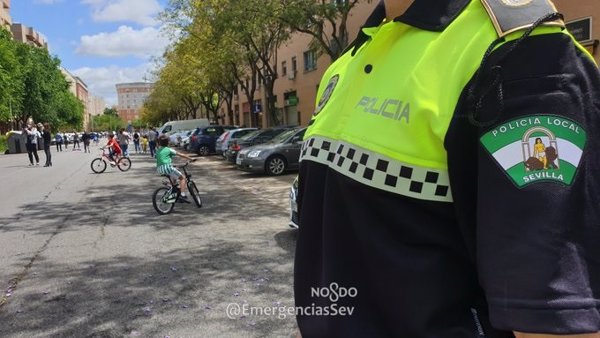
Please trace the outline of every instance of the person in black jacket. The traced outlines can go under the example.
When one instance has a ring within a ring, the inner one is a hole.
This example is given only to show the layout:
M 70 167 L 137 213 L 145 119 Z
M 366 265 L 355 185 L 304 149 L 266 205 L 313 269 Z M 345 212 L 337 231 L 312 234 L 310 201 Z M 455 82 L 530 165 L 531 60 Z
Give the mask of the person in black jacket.
M 89 147 L 91 135 L 85 130 L 81 137 L 84 145 L 84 152 L 85 152 L 89 153 L 90 151 Z
M 43 142 L 43 146 L 46 158 L 46 161 L 44 167 L 48 167 L 52 166 L 51 157 L 50 147 L 51 145 L 51 135 L 49 125 L 48 123 L 43 123 L 45 124 L 38 123 L 38 128 L 40 131 L 42 136 Z

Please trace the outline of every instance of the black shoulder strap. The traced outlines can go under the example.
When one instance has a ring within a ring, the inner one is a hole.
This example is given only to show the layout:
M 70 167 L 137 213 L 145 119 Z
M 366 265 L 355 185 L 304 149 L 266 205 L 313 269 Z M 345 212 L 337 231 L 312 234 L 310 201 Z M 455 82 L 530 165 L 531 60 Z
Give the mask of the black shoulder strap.
M 362 28 L 373 27 L 377 27 L 386 17 L 385 5 L 383 0 L 381 0 L 361 27 L 355 40 L 347 46 L 345 50 L 340 54 L 342 55 L 351 49 L 353 49 L 353 53 L 363 44 L 370 38 L 362 31 Z
M 551 0 L 481 0 L 489 15 L 497 32 L 499 37 L 503 37 L 513 32 L 531 27 L 537 20 L 549 14 L 558 12 Z M 556 21 L 545 22 L 544 25 L 550 25 L 564 27 L 563 20 L 554 20 Z

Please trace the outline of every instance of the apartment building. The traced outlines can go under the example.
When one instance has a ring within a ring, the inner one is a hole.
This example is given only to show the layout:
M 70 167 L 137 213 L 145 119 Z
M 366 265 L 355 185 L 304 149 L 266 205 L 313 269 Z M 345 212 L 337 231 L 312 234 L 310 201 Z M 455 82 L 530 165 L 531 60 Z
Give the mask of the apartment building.
M 277 98 L 277 112 L 280 123 L 287 125 L 306 125 L 310 120 L 314 110 L 316 94 L 321 77 L 331 62 L 327 55 L 316 56 L 314 51 L 309 50 L 310 37 L 305 34 L 295 33 L 289 41 L 278 50 L 278 78 L 275 83 L 275 94 Z M 593 24 L 600 21 L 600 5 L 599 0 L 553 0 L 558 10 L 563 14 L 569 30 L 592 55 L 600 64 L 600 54 L 598 47 L 600 36 L 600 24 Z M 273 125 L 269 116 L 263 112 L 265 105 L 265 94 L 261 86 L 255 96 L 255 100 L 252 104 L 248 103 L 241 90 L 237 90 L 239 94 L 234 96 L 233 120 L 225 119 L 226 123 L 242 125 L 263 127 Z M 359 29 L 378 2 L 373 0 L 369 3 L 362 1 L 353 10 L 348 20 L 349 40 L 352 41 L 357 34 Z M 226 116 L 225 107 L 221 107 L 221 115 Z
M 11 31 L 14 39 L 18 41 L 32 45 L 38 47 L 48 49 L 48 44 L 45 37 L 40 33 L 32 28 L 24 25 L 20 23 L 13 23 L 11 26 Z
M 103 97 L 101 97 L 90 94 L 88 97 L 88 112 L 90 116 L 95 116 L 102 115 L 104 112 L 105 107 L 106 109 L 106 103 Z
M 118 97 L 117 111 L 120 118 L 129 123 L 140 118 L 140 110 L 151 92 L 154 84 L 145 82 L 136 82 L 134 83 L 125 83 L 117 84 L 116 86 Z
M 12 20 L 10 14 L 10 0 L 0 0 L 0 26 L 10 31 L 12 23 Z
M 76 96 L 82 103 L 84 108 L 83 111 L 83 124 L 84 128 L 88 128 L 90 121 L 90 116 L 88 107 L 89 93 L 87 85 L 82 79 L 76 76 L 75 79 L 76 80 L 75 85 Z
M 89 93 L 88 88 L 85 82 L 80 78 L 70 73 L 66 68 L 60 67 L 61 72 L 65 78 L 69 85 L 69 91 L 82 102 L 84 109 L 83 123 L 83 127 L 86 128 L 89 124 L 90 119 L 89 108 Z

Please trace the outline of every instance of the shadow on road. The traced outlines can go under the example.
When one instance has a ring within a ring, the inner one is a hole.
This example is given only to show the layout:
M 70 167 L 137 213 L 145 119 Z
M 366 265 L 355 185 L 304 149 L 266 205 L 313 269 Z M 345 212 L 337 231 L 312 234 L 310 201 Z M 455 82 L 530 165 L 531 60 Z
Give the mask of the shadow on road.
M 217 173 L 195 166 L 191 169 L 205 205 L 199 209 L 192 204 L 176 206 L 174 213 L 160 217 L 153 208 L 151 201 L 153 191 L 161 185 L 161 178 L 156 175 L 150 162 L 133 168 L 130 172 L 122 173 L 123 180 L 102 180 L 86 189 L 83 200 L 70 203 L 54 203 L 51 197 L 44 203 L 23 205 L 20 212 L 12 217 L 0 218 L 0 234 L 16 231 L 55 236 L 77 231 L 81 228 L 97 227 L 98 238 L 72 245 L 85 245 L 90 252 L 103 245 L 104 232 L 116 229 L 133 229 L 156 234 L 156 247 L 145 255 L 111 254 L 110 258 L 73 260 L 75 262 L 58 264 L 41 252 L 31 269 L 13 292 L 8 305 L 0 309 L 0 337 L 121 337 L 126 336 L 163 337 L 174 332 L 187 332 L 187 336 L 237 337 L 243 332 L 248 332 L 243 336 L 291 336 L 295 329 L 295 319 L 290 317 L 283 320 L 276 317 L 240 317 L 230 320 L 225 313 L 227 302 L 248 303 L 254 306 L 292 306 L 292 265 L 296 231 L 286 229 L 286 223 L 282 222 L 280 231 L 256 225 L 274 218 L 288 219 L 287 203 L 280 205 L 270 200 L 245 191 L 217 178 Z M 183 245 L 160 244 L 172 238 L 187 242 Z M 31 257 L 24 257 L 20 263 L 23 267 Z M 136 175 L 137 180 L 127 180 L 128 175 Z M 176 231 L 188 231 L 178 238 Z M 141 245 L 132 239 L 130 246 Z

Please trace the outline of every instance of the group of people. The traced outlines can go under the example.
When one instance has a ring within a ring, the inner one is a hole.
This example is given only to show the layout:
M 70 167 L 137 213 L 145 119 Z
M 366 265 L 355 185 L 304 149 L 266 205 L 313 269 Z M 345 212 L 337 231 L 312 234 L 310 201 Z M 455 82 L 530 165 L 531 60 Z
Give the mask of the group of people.
M 80 139 L 84 146 L 84 152 L 88 153 L 91 152 L 89 147 L 92 140 L 95 144 L 99 144 L 99 137 L 97 133 L 93 133 L 91 134 L 86 131 L 84 131 L 80 136 L 77 132 L 73 132 L 71 136 L 66 133 L 61 133 L 60 131 L 55 134 L 55 140 L 57 152 L 62 151 L 62 147 L 64 143 L 65 151 L 68 147 L 69 142 L 73 143 L 72 151 L 81 150 Z
M 35 165 L 39 165 L 40 160 L 37 151 L 41 139 L 43 142 L 43 147 L 46 158 L 46 162 L 44 167 L 52 166 L 50 148 L 51 136 L 48 123 L 43 124 L 39 122 L 36 126 L 30 118 L 23 131 L 26 136 L 26 148 L 30 164 L 28 166 L 33 166 L 35 161 Z
M 123 128 L 118 132 L 117 138 L 120 146 L 123 150 L 124 154 L 128 154 L 129 143 L 133 143 L 134 147 L 135 154 L 146 154 L 149 152 L 151 157 L 155 157 L 156 152 L 157 144 L 158 133 L 155 128 L 145 131 L 135 130 L 132 135 Z
M 36 125 L 30 117 L 23 129 L 23 133 L 26 137 L 26 148 L 29 160 L 29 166 L 39 165 L 40 160 L 37 151 L 41 143 L 46 157 L 44 167 L 48 167 L 52 166 L 52 158 L 50 150 L 52 140 L 52 136 L 50 131 L 50 127 L 48 123 L 37 123 Z M 73 151 L 81 149 L 80 143 L 83 143 L 85 153 L 90 153 L 90 143 L 93 142 L 97 145 L 99 142 L 99 135 L 96 133 L 89 133 L 86 131 L 80 134 L 74 131 L 71 135 L 58 131 L 54 136 L 55 143 L 57 152 L 63 152 L 63 146 L 66 151 L 70 142 L 73 146 Z

